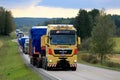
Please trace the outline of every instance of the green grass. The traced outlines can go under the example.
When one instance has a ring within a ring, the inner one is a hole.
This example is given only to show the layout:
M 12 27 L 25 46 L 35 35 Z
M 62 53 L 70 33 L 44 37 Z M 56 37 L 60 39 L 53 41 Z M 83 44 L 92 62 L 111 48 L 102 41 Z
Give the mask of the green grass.
M 0 37 L 0 39 L 3 43 L 3 45 L 0 49 L 0 80 L 41 80 L 40 76 L 37 75 L 37 73 L 35 73 L 26 66 L 23 61 L 21 57 L 20 58 L 20 53 L 18 52 L 18 48 L 16 43 L 11 41 L 12 39 L 9 37 Z
M 3 44 L 1 40 L 0 42 L 0 46 L 1 48 Z
M 118 37 L 116 38 L 114 38 L 115 44 L 114 50 L 117 52 L 120 52 L 120 38 Z

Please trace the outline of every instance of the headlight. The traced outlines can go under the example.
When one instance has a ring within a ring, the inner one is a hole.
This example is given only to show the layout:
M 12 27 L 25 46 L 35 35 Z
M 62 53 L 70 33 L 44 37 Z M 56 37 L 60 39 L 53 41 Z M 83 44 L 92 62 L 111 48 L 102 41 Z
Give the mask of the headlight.
M 75 64 L 77 61 L 78 60 L 74 60 Z
M 52 62 L 52 60 L 49 60 L 49 62 Z

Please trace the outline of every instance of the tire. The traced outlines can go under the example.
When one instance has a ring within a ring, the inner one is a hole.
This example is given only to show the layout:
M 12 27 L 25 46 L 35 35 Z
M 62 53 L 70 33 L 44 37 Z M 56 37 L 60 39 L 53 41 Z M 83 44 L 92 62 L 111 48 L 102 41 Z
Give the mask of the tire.
M 42 61 L 42 68 L 45 69 L 45 58 L 43 56 Z
M 72 71 L 76 71 L 77 68 L 76 67 L 72 67 L 71 69 Z
M 36 60 L 32 58 L 31 61 L 31 63 L 34 67 L 36 64 L 35 60 L 36 62 Z
M 37 68 L 42 68 L 42 64 L 38 59 L 36 64 Z
M 46 70 L 50 71 L 51 69 L 51 67 L 46 66 Z
M 47 63 L 46 65 L 47 61 L 46 57 L 43 57 L 42 62 L 42 68 L 45 69 L 46 69 Z
M 23 53 L 27 54 L 29 53 L 25 52 Z
M 45 70 L 50 70 L 50 67 L 47 66 L 47 59 L 48 58 L 44 57 L 44 65 L 43 66 Z
M 40 68 L 40 64 L 38 60 L 37 59 L 36 67 L 39 68 Z

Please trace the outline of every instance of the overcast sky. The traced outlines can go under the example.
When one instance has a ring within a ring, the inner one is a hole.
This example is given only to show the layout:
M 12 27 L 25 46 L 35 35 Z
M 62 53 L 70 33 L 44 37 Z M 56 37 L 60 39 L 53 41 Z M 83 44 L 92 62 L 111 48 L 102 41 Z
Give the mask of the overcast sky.
M 119 14 L 120 16 L 120 0 L 0 0 L 0 6 L 2 6 L 7 9 L 11 10 L 14 17 L 45 17 L 49 18 L 58 17 L 75 17 L 78 13 L 79 9 L 83 9 L 90 10 L 95 8 L 100 9 L 105 8 L 107 14 Z

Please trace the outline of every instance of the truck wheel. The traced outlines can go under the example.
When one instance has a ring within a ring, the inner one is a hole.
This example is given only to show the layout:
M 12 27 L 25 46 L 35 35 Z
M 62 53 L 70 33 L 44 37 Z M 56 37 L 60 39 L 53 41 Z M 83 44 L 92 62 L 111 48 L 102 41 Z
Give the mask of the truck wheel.
M 46 70 L 47 68 L 47 59 L 48 58 L 44 57 L 42 59 L 42 68 Z
M 37 62 L 36 67 L 39 68 L 40 68 L 40 63 L 37 59 Z
M 37 65 L 36 63 L 37 68 L 42 68 L 42 64 L 38 59 L 37 61 Z
M 50 70 L 50 67 L 47 66 L 47 58 L 45 58 L 45 70 Z
M 71 67 L 72 71 L 76 71 L 76 67 Z
M 25 52 L 23 53 L 27 54 L 29 53 Z
M 42 68 L 45 69 L 45 58 L 43 56 L 42 61 Z
M 34 67 L 35 65 L 35 60 L 32 58 L 30 58 L 30 62 Z
M 50 67 L 46 66 L 46 70 L 50 71 L 52 69 Z

